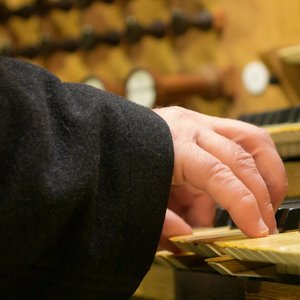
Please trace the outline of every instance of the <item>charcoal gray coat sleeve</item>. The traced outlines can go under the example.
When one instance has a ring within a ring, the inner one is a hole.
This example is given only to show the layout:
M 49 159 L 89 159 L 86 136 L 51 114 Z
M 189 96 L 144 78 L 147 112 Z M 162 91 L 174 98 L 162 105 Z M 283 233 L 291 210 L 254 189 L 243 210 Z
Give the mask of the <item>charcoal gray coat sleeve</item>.
M 164 121 L 151 111 L 111 94 L 80 84 L 61 83 L 58 79 L 44 70 L 32 65 L 1 58 L 0 63 L 0 250 L 0 299 L 7 299 L 55 299 L 125 299 L 135 290 L 151 264 L 158 243 L 168 199 L 173 167 L 173 146 L 169 130 Z

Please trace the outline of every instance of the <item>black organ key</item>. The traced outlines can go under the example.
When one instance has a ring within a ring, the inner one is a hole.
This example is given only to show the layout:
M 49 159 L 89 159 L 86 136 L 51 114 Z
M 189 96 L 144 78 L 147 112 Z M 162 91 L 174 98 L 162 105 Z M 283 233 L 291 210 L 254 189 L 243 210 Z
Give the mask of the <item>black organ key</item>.
M 266 113 L 261 113 L 257 114 L 252 118 L 251 123 L 257 125 L 257 126 L 261 126 L 265 124 L 267 117 L 268 119 L 268 114 Z
M 300 204 L 299 200 L 291 199 L 293 200 L 286 200 L 279 208 L 275 215 L 279 232 L 283 232 L 285 231 L 298 229 L 298 226 L 300 218 Z
M 214 223 L 214 226 L 217 227 L 227 226 L 230 225 L 231 221 L 229 213 L 224 209 L 222 208 L 218 208 L 216 212 Z
M 230 219 L 229 224 L 230 228 L 233 229 L 237 229 L 238 228 L 236 224 L 234 223 L 232 219 Z
M 284 232 L 286 231 L 300 229 L 300 200 L 296 199 L 288 199 L 277 209 L 275 216 L 276 221 L 279 232 Z M 231 229 L 236 229 L 237 227 L 231 218 L 228 212 L 224 208 L 217 208 L 214 220 L 214 227 L 230 226 Z
M 293 108 L 292 107 L 290 114 L 289 121 L 294 123 L 295 122 L 299 122 L 300 120 L 300 106 L 298 106 Z
M 279 230 L 281 222 L 282 217 L 283 219 L 283 214 L 285 214 L 287 209 L 289 208 L 281 207 L 283 206 L 279 207 L 277 211 L 276 212 L 275 217 L 278 230 Z
M 241 115 L 238 120 L 249 123 L 253 124 L 253 121 L 255 117 L 255 114 L 243 114 L 245 115 Z
M 242 115 L 240 116 L 239 120 L 260 126 L 269 125 L 281 124 L 288 123 L 293 123 L 300 122 L 300 106 L 296 106 L 294 107 L 286 108 L 274 111 L 265 112 L 261 113 L 253 113 Z
M 271 112 L 270 114 L 270 118 L 268 123 L 266 123 L 266 125 L 271 124 L 269 125 L 276 124 L 280 124 L 280 120 L 282 115 L 283 115 L 282 110 L 278 110 L 278 111 Z
M 232 229 L 236 229 L 237 227 L 233 221 L 232 220 L 229 214 L 225 209 L 221 208 L 217 208 L 215 217 L 214 222 L 214 227 L 219 227 L 228 226 Z
M 277 112 L 277 116 L 275 113 L 274 122 L 275 124 L 288 123 L 290 122 L 290 118 L 291 108 L 285 108 L 287 109 L 283 109 L 279 112 Z
M 283 232 L 284 231 L 293 230 L 298 228 L 298 224 L 300 219 L 300 207 L 293 207 L 288 209 L 281 220 L 281 222 L 282 222 L 280 226 Z

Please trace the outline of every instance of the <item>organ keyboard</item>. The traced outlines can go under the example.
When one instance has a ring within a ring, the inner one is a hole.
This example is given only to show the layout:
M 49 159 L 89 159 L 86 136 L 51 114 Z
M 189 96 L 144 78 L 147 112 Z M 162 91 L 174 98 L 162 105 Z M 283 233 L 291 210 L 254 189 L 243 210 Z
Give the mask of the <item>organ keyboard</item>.
M 192 235 L 173 237 L 169 240 L 182 251 L 179 255 L 166 251 L 157 252 L 152 268 L 137 293 L 142 299 L 172 300 L 203 299 L 300 299 L 300 236 L 298 228 L 298 222 L 300 218 L 300 200 L 287 200 L 282 204 L 276 215 L 277 224 L 280 230 L 288 229 L 288 231 L 261 238 L 250 239 L 238 229 L 234 228 L 229 216 L 220 208 L 217 216 L 222 216 L 223 222 L 231 225 L 209 228 L 195 228 Z M 166 286 L 157 286 L 157 279 L 161 275 L 166 282 Z M 170 293 L 170 287 L 174 289 Z
M 266 128 L 269 133 L 270 133 L 280 155 L 284 158 L 298 157 L 300 154 L 300 106 L 294 106 L 296 107 L 282 109 L 259 113 L 248 114 L 240 116 L 240 120 L 259 126 Z

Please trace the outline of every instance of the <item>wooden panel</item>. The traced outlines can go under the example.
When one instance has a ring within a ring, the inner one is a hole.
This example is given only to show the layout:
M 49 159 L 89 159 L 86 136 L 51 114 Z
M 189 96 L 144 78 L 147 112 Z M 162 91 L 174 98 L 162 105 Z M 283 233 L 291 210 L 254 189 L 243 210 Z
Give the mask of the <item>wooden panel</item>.
M 126 78 L 133 68 L 140 67 L 148 68 L 162 74 L 174 74 L 179 73 L 200 74 L 211 68 L 223 69 L 229 66 L 233 66 L 237 73 L 238 89 L 236 98 L 231 102 L 222 98 L 208 101 L 203 99 L 197 95 L 183 98 L 178 104 L 209 114 L 234 117 L 246 112 L 261 111 L 289 106 L 293 104 L 283 91 L 280 85 L 269 85 L 264 93 L 258 96 L 252 95 L 246 90 L 242 83 L 241 76 L 245 66 L 249 62 L 260 59 L 262 54 L 271 50 L 300 43 L 299 35 L 300 27 L 299 15 L 300 11 L 300 0 L 196 0 L 192 1 L 166 0 L 117 0 L 112 4 L 106 4 L 100 1 L 95 2 L 87 8 L 79 10 L 75 8 L 68 12 L 52 12 L 43 17 L 32 16 L 29 20 L 17 21 L 11 20 L 2 26 L 5 30 L 9 30 L 9 35 L 13 37 L 12 43 L 22 45 L 31 45 L 48 35 L 57 38 L 76 37 L 80 38 L 83 29 L 90 25 L 96 33 L 105 33 L 113 29 L 124 33 L 128 17 L 134 17 L 142 26 L 149 26 L 152 22 L 159 20 L 169 24 L 171 20 L 171 14 L 174 9 L 181 9 L 187 16 L 192 16 L 207 8 L 211 13 L 221 12 L 224 16 L 225 24 L 222 32 L 211 30 L 203 32 L 198 29 L 190 29 L 182 36 L 174 36 L 169 27 L 167 36 L 163 38 L 144 37 L 141 41 L 134 44 L 128 44 L 124 39 L 119 46 L 100 45 L 92 50 L 88 51 L 79 51 L 75 53 L 55 56 L 48 60 L 46 66 L 64 80 L 71 81 L 80 81 L 86 76 L 95 75 L 122 87 Z M 34 4 L 34 0 L 21 0 L 9 1 L 5 1 L 11 8 L 19 8 L 23 5 Z

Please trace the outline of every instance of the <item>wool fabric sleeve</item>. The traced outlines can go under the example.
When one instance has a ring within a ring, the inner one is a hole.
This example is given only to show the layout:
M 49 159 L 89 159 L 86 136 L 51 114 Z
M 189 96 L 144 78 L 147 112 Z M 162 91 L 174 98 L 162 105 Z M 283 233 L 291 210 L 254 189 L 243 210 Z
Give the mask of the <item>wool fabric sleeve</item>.
M 84 85 L 72 83 L 63 83 L 44 69 L 11 59 L 0 57 L 0 299 L 73 299 L 127 299 L 135 290 L 150 266 L 158 243 L 168 200 L 173 168 L 173 144 L 168 126 L 159 116 L 150 110 L 134 104 L 115 95 Z

